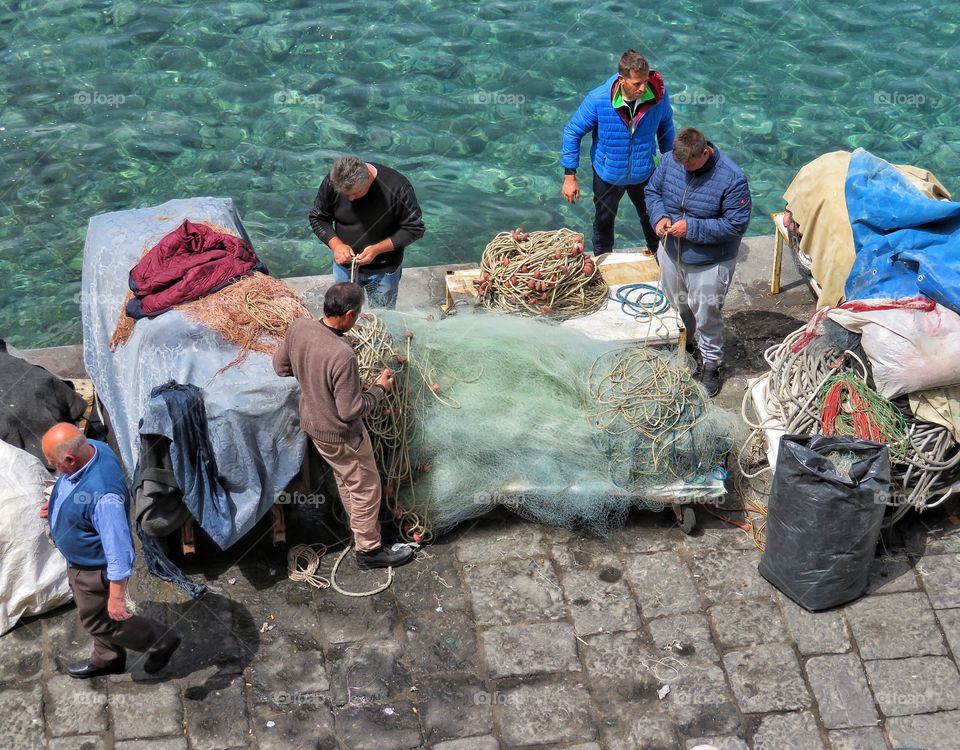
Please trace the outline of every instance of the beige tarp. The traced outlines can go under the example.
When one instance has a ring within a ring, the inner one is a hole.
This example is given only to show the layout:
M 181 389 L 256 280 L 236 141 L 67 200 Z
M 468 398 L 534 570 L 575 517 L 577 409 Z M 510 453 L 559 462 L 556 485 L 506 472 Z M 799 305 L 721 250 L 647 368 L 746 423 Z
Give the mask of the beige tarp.
M 920 420 L 944 426 L 952 432 L 954 440 L 960 442 L 960 386 L 956 385 L 916 392 L 909 394 L 909 406 L 914 415 Z
M 852 230 L 849 220 L 845 198 L 845 184 L 851 153 L 839 151 L 825 154 L 801 168 L 784 194 L 787 207 L 792 213 L 802 235 L 800 248 L 812 261 L 812 275 L 822 288 L 817 307 L 838 305 L 843 299 L 845 282 L 855 259 Z M 933 174 L 924 169 L 908 165 L 894 165 L 913 185 L 930 198 L 950 198 L 949 193 Z

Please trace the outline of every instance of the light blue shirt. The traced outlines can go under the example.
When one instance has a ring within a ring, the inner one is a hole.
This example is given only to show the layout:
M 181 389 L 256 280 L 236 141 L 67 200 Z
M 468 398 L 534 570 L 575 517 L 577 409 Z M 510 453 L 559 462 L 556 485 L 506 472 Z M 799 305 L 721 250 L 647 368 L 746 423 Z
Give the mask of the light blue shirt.
M 129 523 L 122 498 L 114 493 L 108 493 L 99 497 L 91 515 L 91 520 L 99 535 L 107 562 L 107 579 L 113 581 L 123 580 L 131 576 L 134 557 L 134 550 L 131 538 Z M 56 496 L 51 501 L 52 509 L 49 520 L 50 526 L 54 526 L 62 500 L 68 497 L 93 463 L 93 458 L 84 467 L 70 475 L 63 475 Z

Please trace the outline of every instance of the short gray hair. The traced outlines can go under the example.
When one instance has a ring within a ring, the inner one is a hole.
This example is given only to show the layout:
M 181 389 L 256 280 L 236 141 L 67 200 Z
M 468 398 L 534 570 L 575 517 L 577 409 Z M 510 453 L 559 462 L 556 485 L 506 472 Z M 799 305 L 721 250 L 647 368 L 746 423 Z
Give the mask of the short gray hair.
M 369 179 L 369 171 L 366 163 L 355 155 L 339 157 L 334 163 L 330 173 L 330 179 L 335 192 L 343 193 L 358 189 L 366 185 Z

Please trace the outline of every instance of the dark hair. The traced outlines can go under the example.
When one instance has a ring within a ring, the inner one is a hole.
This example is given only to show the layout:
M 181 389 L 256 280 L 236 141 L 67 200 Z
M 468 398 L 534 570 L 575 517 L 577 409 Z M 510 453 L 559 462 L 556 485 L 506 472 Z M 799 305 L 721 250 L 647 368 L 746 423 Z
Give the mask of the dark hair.
M 629 48 L 621 57 L 618 64 L 618 71 L 620 75 L 625 77 L 630 73 L 634 73 L 641 76 L 645 76 L 649 73 L 650 69 L 649 63 L 643 55 L 635 50 Z
M 690 127 L 681 130 L 677 135 L 673 145 L 673 157 L 678 163 L 683 164 L 702 155 L 708 145 L 704 134 L 696 128 Z
M 341 282 L 335 284 L 328 289 L 324 296 L 323 309 L 324 315 L 330 317 L 339 317 L 352 310 L 360 312 L 364 299 L 364 290 L 356 284 L 349 282 Z

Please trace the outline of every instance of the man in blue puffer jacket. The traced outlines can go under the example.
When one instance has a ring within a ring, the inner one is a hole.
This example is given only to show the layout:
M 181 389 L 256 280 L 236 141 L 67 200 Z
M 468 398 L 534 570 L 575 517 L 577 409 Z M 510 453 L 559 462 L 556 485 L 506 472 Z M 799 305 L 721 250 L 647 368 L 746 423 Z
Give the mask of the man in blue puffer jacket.
M 646 203 L 657 234 L 663 238 L 658 255 L 661 271 L 661 285 L 670 302 L 679 310 L 691 342 L 696 341 L 703 359 L 702 384 L 712 398 L 719 392 L 721 384 L 720 368 L 723 361 L 723 302 L 732 278 L 741 241 L 750 220 L 751 198 L 747 180 L 742 169 L 694 128 L 685 128 L 676 136 L 671 157 L 662 159 L 646 188 Z
M 654 254 L 659 243 L 645 205 L 644 188 L 656 166 L 657 148 L 664 154 L 671 150 L 675 134 L 669 98 L 662 78 L 639 52 L 629 50 L 620 57 L 617 74 L 588 94 L 564 129 L 561 161 L 565 175 L 562 190 L 563 198 L 572 203 L 580 199 L 580 188 L 576 178 L 582 137 L 592 131 L 591 159 L 593 168 L 593 193 L 595 208 L 593 232 L 593 251 L 599 255 L 613 250 L 615 220 L 621 198 L 626 191 L 638 212 L 649 252 Z

